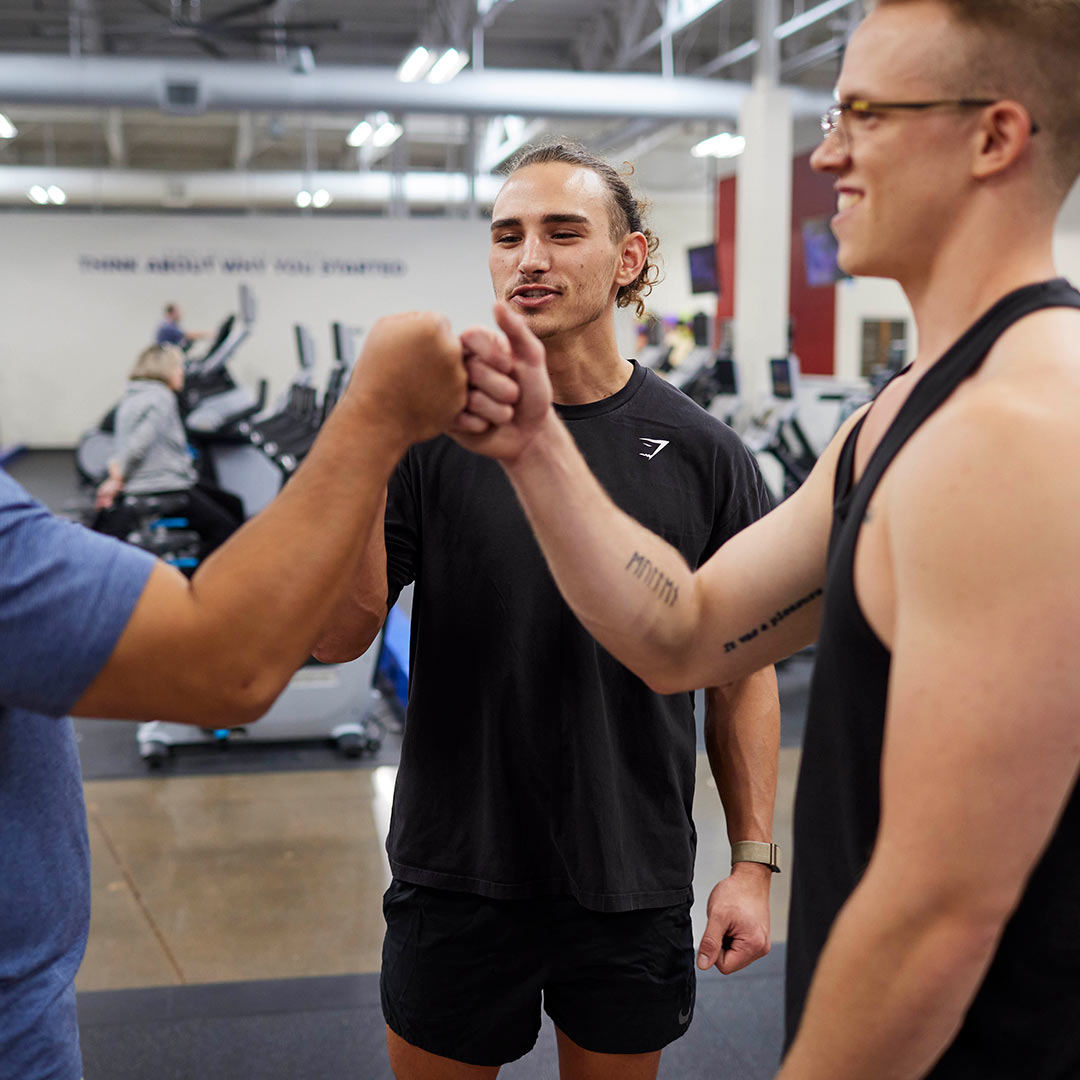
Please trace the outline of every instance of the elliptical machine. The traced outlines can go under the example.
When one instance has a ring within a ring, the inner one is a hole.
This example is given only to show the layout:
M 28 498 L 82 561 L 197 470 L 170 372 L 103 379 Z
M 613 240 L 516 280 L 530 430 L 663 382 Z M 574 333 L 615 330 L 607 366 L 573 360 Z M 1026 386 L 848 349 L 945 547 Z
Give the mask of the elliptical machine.
M 787 498 L 806 480 L 817 461 L 817 455 L 799 423 L 797 397 L 799 370 L 798 360 L 794 355 L 770 360 L 771 395 L 765 399 L 760 412 L 752 418 L 743 435 L 744 441 L 754 453 L 771 455 L 780 465 L 782 470 L 782 494 L 779 500 L 774 492 L 774 503 Z

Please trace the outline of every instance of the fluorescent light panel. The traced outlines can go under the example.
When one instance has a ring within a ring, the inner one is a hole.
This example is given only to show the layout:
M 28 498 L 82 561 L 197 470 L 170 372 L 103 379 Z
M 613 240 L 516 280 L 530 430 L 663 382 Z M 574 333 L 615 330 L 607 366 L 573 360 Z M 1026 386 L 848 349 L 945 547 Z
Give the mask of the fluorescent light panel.
M 428 73 L 435 61 L 435 53 L 422 46 L 416 46 L 402 62 L 398 70 L 397 76 L 400 81 L 407 82 L 413 82 L 418 80 Z
M 383 148 L 392 145 L 400 137 L 403 132 L 402 126 L 391 121 L 387 120 L 376 129 L 372 137 L 372 144 L 376 147 Z
M 351 147 L 359 147 L 363 145 L 371 135 L 374 129 L 372 124 L 366 120 L 361 120 L 352 130 L 346 138 L 347 145 Z
M 442 55 L 427 74 L 427 82 L 439 84 L 448 82 L 456 76 L 469 61 L 468 53 L 449 47 Z
M 744 152 L 746 142 L 745 138 L 725 131 L 700 142 L 690 149 L 691 154 L 695 157 L 701 158 L 709 156 L 720 158 L 733 158 Z

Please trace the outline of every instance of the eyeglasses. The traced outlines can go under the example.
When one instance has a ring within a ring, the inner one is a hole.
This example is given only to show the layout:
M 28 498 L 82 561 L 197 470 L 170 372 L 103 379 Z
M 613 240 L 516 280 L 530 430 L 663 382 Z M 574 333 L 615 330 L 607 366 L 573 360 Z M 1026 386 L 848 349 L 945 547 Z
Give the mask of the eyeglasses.
M 832 105 L 822 116 L 820 122 L 823 135 L 826 139 L 840 132 L 843 116 L 849 113 L 866 116 L 881 112 L 900 110 L 922 111 L 938 107 L 972 107 L 979 108 L 996 104 L 998 99 L 979 99 L 965 98 L 914 102 L 881 102 L 857 99 Z M 1032 120 L 1031 125 L 1031 135 L 1039 132 L 1039 126 Z

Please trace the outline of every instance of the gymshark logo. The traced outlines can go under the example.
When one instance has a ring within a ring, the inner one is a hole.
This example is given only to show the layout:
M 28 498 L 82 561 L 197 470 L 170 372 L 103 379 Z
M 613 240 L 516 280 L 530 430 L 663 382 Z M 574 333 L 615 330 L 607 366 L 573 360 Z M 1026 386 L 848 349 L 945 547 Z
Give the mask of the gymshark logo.
M 684 1012 L 680 1010 L 678 1018 L 678 1022 L 680 1026 L 685 1025 L 689 1022 L 691 1015 L 691 1010 L 687 1010 Z
M 669 444 L 669 440 L 650 439 L 646 438 L 641 438 L 638 440 L 652 448 L 650 452 L 641 452 L 639 456 L 645 457 L 647 460 L 651 460 L 665 448 Z

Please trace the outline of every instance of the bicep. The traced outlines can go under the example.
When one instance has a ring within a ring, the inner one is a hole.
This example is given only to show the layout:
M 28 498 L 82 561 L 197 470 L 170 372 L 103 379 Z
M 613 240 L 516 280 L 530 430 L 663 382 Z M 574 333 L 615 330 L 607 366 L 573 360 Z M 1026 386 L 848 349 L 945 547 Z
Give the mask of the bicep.
M 204 647 L 207 635 L 200 629 L 197 607 L 186 578 L 165 563 L 157 562 L 107 662 L 71 710 L 73 716 L 125 719 L 154 719 L 194 722 L 218 711 L 228 683 L 220 650 Z
M 980 899 L 998 909 L 1010 909 L 1051 833 L 1076 778 L 1080 754 L 1080 734 L 1075 703 L 1080 693 L 1080 674 L 1073 653 L 1080 626 L 1080 604 L 1074 590 L 1061 586 L 1071 579 L 1078 524 L 1069 525 L 1029 480 L 1019 475 L 1010 499 L 1010 479 L 986 460 L 958 484 L 912 476 L 917 497 L 889 510 L 897 605 L 882 774 L 881 854 L 895 864 L 934 874 L 926 888 L 950 891 L 962 903 Z M 927 837 L 946 838 L 948 858 L 926 859 Z M 1013 512 L 1002 516 L 999 499 L 979 495 L 992 490 L 1007 500 Z
M 696 677 L 708 682 L 724 682 L 745 676 L 794 653 L 817 639 L 823 601 L 829 537 L 832 525 L 834 480 L 841 447 L 861 415 L 860 411 L 843 426 L 822 455 L 807 481 L 787 500 L 726 542 L 696 574 L 694 578 L 699 647 L 695 649 Z

